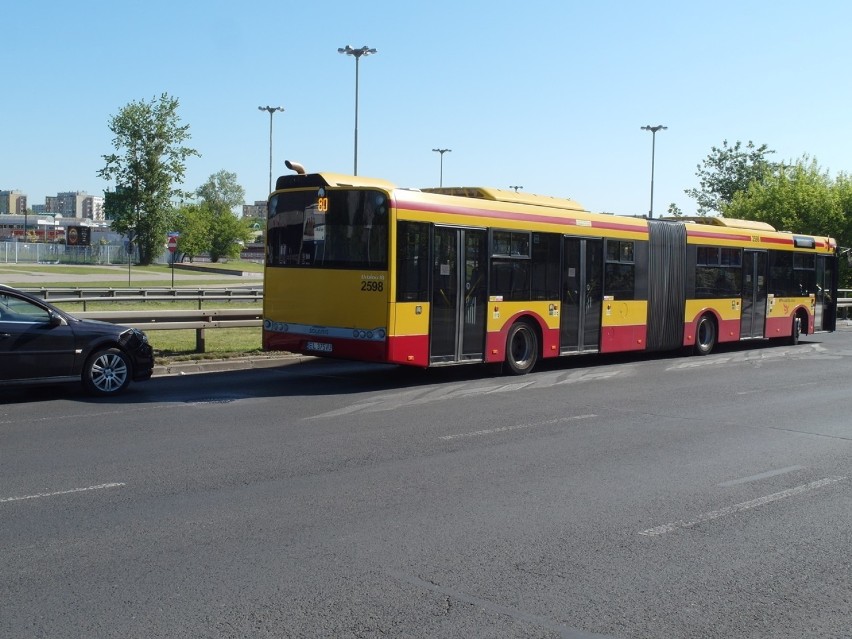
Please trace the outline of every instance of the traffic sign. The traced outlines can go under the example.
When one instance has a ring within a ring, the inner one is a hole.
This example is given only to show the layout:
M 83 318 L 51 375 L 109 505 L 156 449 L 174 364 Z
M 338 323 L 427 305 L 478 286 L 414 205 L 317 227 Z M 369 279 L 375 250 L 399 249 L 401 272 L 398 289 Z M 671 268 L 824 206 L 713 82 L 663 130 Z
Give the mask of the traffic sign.
M 169 237 L 167 246 L 170 253 L 175 253 L 177 246 L 177 238 L 174 236 L 170 236 L 172 237 Z

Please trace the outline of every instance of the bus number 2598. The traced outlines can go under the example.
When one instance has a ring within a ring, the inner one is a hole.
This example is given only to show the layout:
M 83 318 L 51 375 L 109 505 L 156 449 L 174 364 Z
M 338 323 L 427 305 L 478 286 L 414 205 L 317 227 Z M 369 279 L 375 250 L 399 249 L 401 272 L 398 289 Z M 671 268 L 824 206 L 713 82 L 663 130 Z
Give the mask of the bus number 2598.
M 361 291 L 374 292 L 379 292 L 383 291 L 383 281 L 366 280 L 361 282 Z

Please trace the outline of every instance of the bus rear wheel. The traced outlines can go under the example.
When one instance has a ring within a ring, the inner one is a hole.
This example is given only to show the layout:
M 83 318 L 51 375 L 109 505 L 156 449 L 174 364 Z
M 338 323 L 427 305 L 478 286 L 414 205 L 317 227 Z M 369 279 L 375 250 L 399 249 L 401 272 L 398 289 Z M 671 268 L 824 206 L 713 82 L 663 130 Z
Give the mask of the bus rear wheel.
M 715 321 L 708 315 L 704 315 L 699 320 L 696 329 L 695 353 L 699 355 L 706 355 L 710 354 L 715 346 L 717 339 L 717 333 Z
M 536 332 L 528 322 L 521 321 L 512 325 L 507 336 L 506 355 L 506 367 L 511 375 L 523 375 L 533 370 L 538 358 L 538 340 Z
M 791 345 L 797 345 L 799 342 L 802 326 L 802 319 L 798 314 L 793 320 L 791 336 L 788 339 L 788 343 Z

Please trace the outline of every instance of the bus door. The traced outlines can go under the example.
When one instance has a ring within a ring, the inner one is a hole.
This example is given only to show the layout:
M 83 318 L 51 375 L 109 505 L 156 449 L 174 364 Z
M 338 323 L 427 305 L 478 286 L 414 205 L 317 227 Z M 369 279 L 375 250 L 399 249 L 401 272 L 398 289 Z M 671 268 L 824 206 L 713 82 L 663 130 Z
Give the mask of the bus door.
M 597 352 L 600 347 L 600 335 L 602 308 L 603 240 L 568 237 L 563 237 L 562 289 L 562 302 L 560 336 L 560 354 L 590 352 Z
M 764 336 L 767 305 L 767 252 L 761 251 L 745 250 L 743 256 L 743 282 L 741 328 L 740 338 L 756 338 Z
M 835 269 L 836 260 L 835 256 L 816 255 L 816 293 L 814 317 L 814 330 L 819 331 L 823 330 L 832 331 L 836 328 Z
M 487 295 L 485 276 L 486 268 L 487 232 L 481 229 L 454 228 L 435 226 L 433 237 L 430 333 L 430 363 L 444 363 L 468 361 L 483 361 L 486 326 Z

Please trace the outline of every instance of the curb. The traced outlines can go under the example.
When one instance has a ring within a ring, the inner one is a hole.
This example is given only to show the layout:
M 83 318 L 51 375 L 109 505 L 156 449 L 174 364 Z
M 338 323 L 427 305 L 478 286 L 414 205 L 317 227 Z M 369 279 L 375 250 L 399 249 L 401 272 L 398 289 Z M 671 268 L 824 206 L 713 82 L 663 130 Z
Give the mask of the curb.
M 154 366 L 152 377 L 158 377 L 232 371 L 269 368 L 303 363 L 316 358 L 296 354 L 286 354 L 271 356 L 257 356 L 238 358 L 184 361 L 165 364 L 159 364 Z

